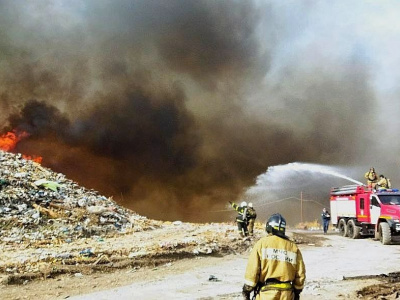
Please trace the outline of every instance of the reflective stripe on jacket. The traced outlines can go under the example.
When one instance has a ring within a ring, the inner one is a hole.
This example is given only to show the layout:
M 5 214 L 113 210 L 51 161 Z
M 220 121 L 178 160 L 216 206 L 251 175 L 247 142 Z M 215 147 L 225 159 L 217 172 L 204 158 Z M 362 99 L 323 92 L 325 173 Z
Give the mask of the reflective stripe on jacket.
M 260 239 L 254 246 L 250 254 L 245 274 L 245 284 L 255 287 L 258 282 L 264 283 L 267 279 L 275 279 L 281 282 L 292 282 L 294 289 L 301 290 L 303 289 L 306 276 L 305 265 L 300 251 L 295 243 L 289 240 L 270 234 L 267 236 Z
M 291 283 L 289 282 L 284 282 L 280 283 L 268 283 L 264 286 L 261 288 L 261 292 L 268 290 L 272 290 L 271 289 L 275 290 L 279 290 L 283 291 L 286 290 L 290 290 L 293 288 Z
M 238 206 L 237 204 L 233 203 L 232 202 L 232 207 L 238 212 L 238 216 L 236 217 L 236 221 L 241 222 L 247 222 L 247 207 Z

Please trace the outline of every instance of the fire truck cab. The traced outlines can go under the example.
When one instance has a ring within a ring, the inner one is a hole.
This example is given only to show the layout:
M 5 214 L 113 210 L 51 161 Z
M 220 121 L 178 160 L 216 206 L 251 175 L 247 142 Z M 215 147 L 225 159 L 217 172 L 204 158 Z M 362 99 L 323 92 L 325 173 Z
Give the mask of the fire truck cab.
M 336 226 L 342 236 L 356 239 L 362 236 L 374 236 L 384 244 L 390 244 L 393 236 L 400 235 L 400 191 L 397 189 L 374 190 L 363 185 L 349 185 L 341 187 L 331 188 L 330 197 L 331 221 L 334 226 Z

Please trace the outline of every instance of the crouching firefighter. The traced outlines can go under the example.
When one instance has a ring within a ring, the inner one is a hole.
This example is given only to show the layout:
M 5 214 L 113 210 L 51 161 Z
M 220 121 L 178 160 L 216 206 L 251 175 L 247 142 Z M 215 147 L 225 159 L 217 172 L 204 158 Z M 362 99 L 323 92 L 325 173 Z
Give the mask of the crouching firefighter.
M 300 294 L 303 289 L 306 276 L 305 265 L 301 253 L 296 244 L 285 235 L 286 221 L 280 214 L 273 214 L 267 221 L 266 226 L 267 236 L 260 239 L 256 243 L 250 254 L 245 274 L 245 283 L 243 287 L 242 295 L 245 300 L 250 300 L 251 293 L 253 293 L 252 299 L 263 300 L 275 299 L 286 300 L 295 300 L 300 299 Z

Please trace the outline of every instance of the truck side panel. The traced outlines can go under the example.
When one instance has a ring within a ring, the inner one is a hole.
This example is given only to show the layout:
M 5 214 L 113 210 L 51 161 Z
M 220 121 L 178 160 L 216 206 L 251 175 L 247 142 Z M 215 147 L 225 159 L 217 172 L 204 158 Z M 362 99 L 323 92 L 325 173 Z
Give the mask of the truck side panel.
M 354 196 L 349 196 L 351 197 L 331 197 L 330 201 L 331 215 L 331 221 L 333 225 L 336 225 L 339 219 L 343 217 L 352 218 L 356 217 L 356 201 Z

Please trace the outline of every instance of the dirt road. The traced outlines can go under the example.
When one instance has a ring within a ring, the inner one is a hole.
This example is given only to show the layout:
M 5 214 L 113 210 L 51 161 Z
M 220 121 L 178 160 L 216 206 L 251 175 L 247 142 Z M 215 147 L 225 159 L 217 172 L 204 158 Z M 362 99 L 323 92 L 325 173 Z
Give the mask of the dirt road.
M 326 236 L 320 234 L 315 235 L 316 239 L 323 240 L 321 246 L 311 244 L 300 245 L 307 268 L 307 282 L 301 299 L 359 299 L 354 292 L 366 286 L 383 283 L 377 279 L 349 280 L 343 280 L 343 277 L 386 274 L 400 271 L 400 245 L 383 245 L 371 239 L 351 240 L 332 233 Z M 165 265 L 156 269 L 142 270 L 136 274 L 136 279 L 129 285 L 69 298 L 74 300 L 137 299 L 158 299 L 161 295 L 166 299 L 240 299 L 240 292 L 243 281 L 244 270 L 247 260 L 247 255 L 232 255 L 221 258 L 212 257 L 193 260 L 187 260 Z M 130 277 L 130 273 L 120 272 L 119 276 Z M 212 274 L 217 280 L 209 280 Z

